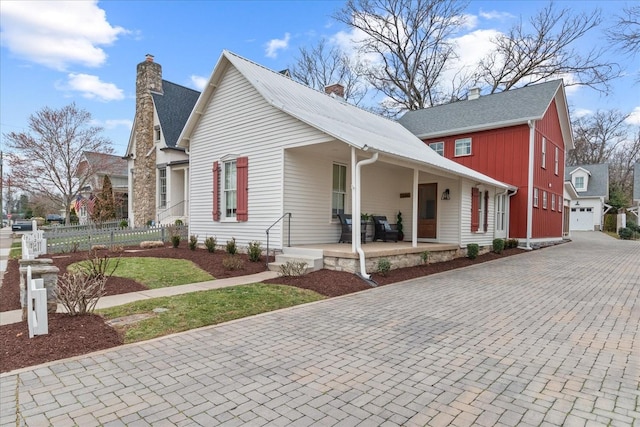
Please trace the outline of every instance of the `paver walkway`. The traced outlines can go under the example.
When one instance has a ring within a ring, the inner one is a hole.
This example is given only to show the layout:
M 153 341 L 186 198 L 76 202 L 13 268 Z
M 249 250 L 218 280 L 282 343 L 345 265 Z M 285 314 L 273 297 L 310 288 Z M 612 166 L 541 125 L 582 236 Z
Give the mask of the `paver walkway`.
M 186 425 L 321 425 L 334 426 L 425 425 L 441 426 L 640 425 L 640 242 L 618 241 L 598 233 L 579 233 L 567 244 L 347 296 L 283 310 L 1 375 L 1 425 L 109 426 Z

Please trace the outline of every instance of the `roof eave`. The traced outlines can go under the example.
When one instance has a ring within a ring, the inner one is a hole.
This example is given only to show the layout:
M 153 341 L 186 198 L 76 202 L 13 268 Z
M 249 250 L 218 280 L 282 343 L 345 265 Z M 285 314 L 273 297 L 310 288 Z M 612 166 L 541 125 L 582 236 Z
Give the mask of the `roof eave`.
M 421 139 L 430 139 L 444 137 L 461 134 L 483 131 L 514 126 L 526 124 L 531 120 L 540 120 L 542 116 L 533 116 L 535 117 L 520 118 L 516 120 L 489 123 L 477 126 L 472 126 L 447 130 L 438 132 L 418 134 L 417 137 Z

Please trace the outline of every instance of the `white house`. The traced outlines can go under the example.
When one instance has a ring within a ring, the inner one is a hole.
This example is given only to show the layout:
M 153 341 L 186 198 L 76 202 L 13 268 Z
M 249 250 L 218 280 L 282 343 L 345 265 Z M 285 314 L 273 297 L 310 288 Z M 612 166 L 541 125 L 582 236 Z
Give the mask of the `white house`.
M 415 246 L 419 242 L 451 243 L 464 248 L 469 243 L 491 245 L 494 235 L 495 210 L 494 199 L 512 187 L 440 156 L 398 123 L 350 105 L 338 97 L 319 92 L 228 51 L 223 51 L 178 140 L 178 146 L 186 149 L 190 158 L 189 232 L 201 240 L 214 235 L 220 243 L 234 238 L 241 247 L 252 241 L 265 242 L 267 228 L 271 225 L 271 248 L 282 248 L 290 240 L 292 245 L 337 243 L 341 233 L 336 213 L 343 212 L 357 214 L 363 212 L 395 218 L 399 211 L 403 213 L 406 239 Z M 352 253 L 360 252 L 359 221 L 354 221 Z M 285 222 L 278 219 L 291 212 L 290 236 Z
M 585 165 L 567 166 L 565 174 L 565 181 L 570 181 L 574 188 L 578 198 L 573 199 L 570 205 L 570 231 L 585 231 L 602 230 L 604 214 L 610 207 L 605 203 L 608 199 L 609 187 L 609 183 L 608 164 L 593 164 L 589 165 Z

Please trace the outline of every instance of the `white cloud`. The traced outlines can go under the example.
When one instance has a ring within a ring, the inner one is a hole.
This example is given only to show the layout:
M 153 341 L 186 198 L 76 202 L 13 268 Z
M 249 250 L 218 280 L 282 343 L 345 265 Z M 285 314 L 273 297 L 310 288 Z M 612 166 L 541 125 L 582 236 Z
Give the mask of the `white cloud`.
M 2 26 L 1 33 L 2 45 L 6 47 L 14 54 L 27 60 L 55 69 L 63 71 L 72 63 L 90 67 L 99 67 L 105 62 L 107 55 L 100 46 L 108 46 L 117 40 L 118 36 L 128 32 L 124 28 L 110 25 L 107 21 L 105 11 L 99 8 L 96 1 L 5 1 L 2 5 Z
M 201 76 L 195 75 L 191 75 L 190 78 L 191 82 L 196 89 L 200 91 L 203 91 L 208 81 L 208 78 Z
M 478 17 L 474 15 L 468 14 L 464 14 L 462 17 L 462 27 L 467 30 L 471 30 L 477 27 L 478 25 Z
M 507 12 L 490 11 L 486 12 L 487 11 L 480 11 L 479 16 L 485 19 L 490 20 L 498 20 L 502 21 L 510 19 L 515 18 L 515 16 Z
M 584 108 L 578 108 L 572 111 L 571 112 L 572 118 L 579 118 L 591 115 L 594 113 L 592 110 Z
M 265 55 L 270 58 L 276 58 L 279 50 L 283 50 L 288 48 L 289 43 L 290 39 L 290 33 L 286 32 L 284 38 L 285 39 L 273 39 L 268 42 L 266 46 L 266 50 Z
M 89 99 L 95 99 L 106 102 L 111 101 L 115 101 L 124 99 L 124 95 L 123 90 L 119 89 L 115 84 L 103 82 L 97 76 L 85 74 L 76 74 L 72 73 L 68 75 L 68 81 L 64 84 L 57 84 L 56 89 L 77 92 L 81 92 L 82 96 Z
M 133 121 L 129 119 L 109 119 L 105 121 L 104 125 L 105 129 L 113 129 L 119 127 L 124 127 L 130 130 L 131 130 L 133 125 Z
M 625 121 L 626 123 L 631 125 L 640 126 L 640 106 L 633 108 L 633 110 Z

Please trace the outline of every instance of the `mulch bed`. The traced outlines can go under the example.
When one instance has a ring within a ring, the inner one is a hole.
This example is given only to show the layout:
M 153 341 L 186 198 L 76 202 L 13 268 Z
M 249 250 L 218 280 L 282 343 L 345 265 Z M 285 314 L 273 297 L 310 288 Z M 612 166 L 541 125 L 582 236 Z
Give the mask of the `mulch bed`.
M 50 361 L 61 359 L 121 345 L 122 339 L 116 330 L 104 322 L 103 318 L 97 315 L 75 316 L 57 313 L 49 315 L 49 334 L 29 339 L 27 322 L 0 326 L 0 372 L 5 372 Z M 244 269 L 231 271 L 222 268 L 222 260 L 227 254 L 221 250 L 211 254 L 204 249 L 190 250 L 186 247 L 174 248 L 167 246 L 162 248 L 128 251 L 121 253 L 121 257 L 148 257 L 188 259 L 216 278 L 221 278 L 258 273 L 266 270 L 265 262 L 249 262 L 245 254 L 238 254 L 244 261 Z M 298 277 L 281 277 L 264 282 L 287 285 L 315 291 L 327 297 L 334 297 L 369 289 L 369 285 L 352 273 L 322 270 Z M 487 253 L 473 260 L 466 258 L 458 258 L 451 261 L 393 270 L 385 276 L 373 273 L 372 278 L 379 285 L 385 285 L 480 263 L 525 252 L 520 249 L 508 249 L 501 254 Z M 20 309 L 19 294 L 19 266 L 17 260 L 10 260 L 0 288 L 0 311 Z M 107 294 L 112 295 L 148 289 L 143 285 L 130 279 L 110 277 L 107 282 Z M 79 252 L 50 257 L 62 273 L 70 264 L 87 259 L 87 252 Z

